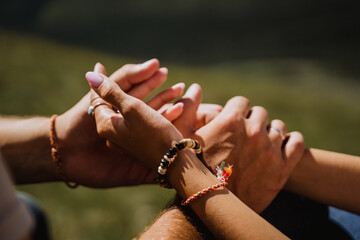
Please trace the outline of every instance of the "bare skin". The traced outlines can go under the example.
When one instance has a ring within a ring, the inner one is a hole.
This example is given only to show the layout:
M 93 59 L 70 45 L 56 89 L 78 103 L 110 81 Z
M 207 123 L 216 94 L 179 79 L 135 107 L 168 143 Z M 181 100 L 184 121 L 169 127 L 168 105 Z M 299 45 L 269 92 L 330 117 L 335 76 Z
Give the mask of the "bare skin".
M 360 215 L 360 191 L 358 187 L 360 184 L 360 157 L 311 148 L 306 150 L 302 159 L 294 170 L 286 184 L 285 189 L 310 198 L 323 203 L 353 212 Z
M 287 169 L 276 169 L 277 161 L 270 163 L 266 154 L 258 154 L 257 171 L 251 171 L 252 165 L 243 165 L 249 161 L 240 158 L 234 165 L 239 165 L 238 169 L 234 167 L 241 177 L 239 179 L 231 177 L 230 182 L 237 181 L 250 191 L 239 192 L 235 194 L 255 210 L 259 211 L 267 206 L 278 192 L 277 188 L 273 190 L 266 184 L 284 184 L 283 179 L 287 179 L 285 189 L 321 202 L 354 212 L 359 214 L 359 193 L 354 186 L 359 185 L 360 167 L 360 157 L 314 149 L 306 149 L 299 162 L 289 176 L 283 175 L 279 178 L 275 174 L 267 175 L 267 168 L 272 169 L 278 174 Z M 190 137 L 194 137 L 207 143 L 202 134 L 196 135 L 204 126 L 217 117 L 221 111 L 221 107 L 216 105 L 208 105 L 212 107 L 197 106 L 201 100 L 201 92 L 198 86 L 190 88 L 182 99 L 184 103 L 184 111 L 181 116 L 182 122 L 175 121 L 175 125 Z M 201 239 L 201 235 L 193 226 L 188 224 L 189 218 L 185 218 L 180 214 L 185 214 L 180 206 L 171 208 L 172 214 L 166 215 L 166 222 L 177 221 L 179 225 L 160 229 L 158 222 L 162 222 L 163 216 L 158 217 L 152 226 L 148 227 L 146 234 L 141 235 L 139 239 L 148 239 L 147 236 L 151 236 L 156 239 L 164 236 L 168 239 L 178 239 L 178 232 L 184 232 L 195 235 Z M 231 143 L 239 140 L 231 138 L 219 141 L 226 130 L 218 132 L 215 148 L 211 155 L 205 147 L 205 161 L 212 169 L 222 161 L 232 159 L 226 153 L 231 152 Z M 280 142 L 278 132 L 263 131 L 256 137 Z M 250 158 L 251 154 L 262 150 L 262 144 L 256 144 L 259 140 L 247 145 L 246 157 Z M 286 134 L 286 128 L 284 123 L 278 120 L 273 120 L 270 126 L 280 129 Z M 263 111 L 263 117 L 252 119 L 260 125 L 267 121 L 267 114 L 261 108 L 255 111 Z M 230 126 L 228 134 L 233 134 L 241 129 Z M 244 134 L 246 138 L 251 139 L 251 134 Z M 244 126 L 248 128 L 252 126 L 254 122 Z M 258 191 L 251 191 L 251 189 L 261 189 Z M 251 119 L 251 115 L 247 115 L 247 119 Z M 212 159 L 213 154 L 218 157 Z M 287 140 L 286 145 L 291 146 Z M 204 229 L 199 229 L 202 234 Z M 276 166 L 268 166 L 272 163 Z M 256 200 L 251 203 L 251 199 Z M 204 118 L 205 114 L 209 117 Z M 226 125 L 224 121 L 220 122 Z M 261 207 L 256 209 L 257 205 Z M 280 178 L 281 182 L 277 182 Z
M 96 76 L 88 73 L 87 78 L 93 88 L 100 97 L 117 108 L 122 115 L 116 113 L 106 106 L 99 106 L 95 113 L 98 131 L 101 136 L 120 146 L 135 157 L 149 166 L 153 170 L 157 169 L 162 156 L 174 142 L 183 138 L 180 132 L 168 121 L 159 114 L 140 101 L 124 93 L 118 86 L 103 75 Z M 218 239 L 261 239 L 265 236 L 276 239 L 285 239 L 287 238 L 249 208 L 227 189 L 223 188 L 209 193 L 190 204 L 193 210 Z M 169 181 L 174 187 L 183 199 L 202 189 L 217 183 L 218 181 L 212 174 L 191 151 L 185 150 L 180 153 L 168 172 Z M 228 104 L 239 104 L 238 98 L 233 98 Z M 220 211 L 218 206 L 222 206 Z M 233 223 L 236 218 L 236 224 Z
M 205 164 L 213 170 L 224 161 L 233 166 L 233 174 L 229 180 L 229 184 L 228 188 L 248 206 L 258 213 L 262 212 L 271 202 L 283 187 L 294 168 L 301 158 L 304 151 L 304 142 L 301 134 L 297 132 L 286 133 L 286 126 L 281 120 L 273 120 L 268 128 L 269 116 L 265 109 L 257 106 L 251 108 L 248 100 L 243 97 L 238 97 L 229 101 L 221 112 L 210 121 L 202 126 L 198 123 L 197 110 L 201 100 L 201 88 L 197 85 L 192 85 L 181 101 L 184 101 L 184 113 L 173 124 L 183 133 L 185 137 L 195 138 L 202 143 L 204 151 L 203 157 Z M 285 142 L 282 136 L 276 130 L 270 130 L 270 127 L 278 129 L 288 136 Z
M 149 168 L 142 163 L 132 159 L 122 153 L 107 148 L 105 140 L 98 136 L 94 119 L 87 115 L 87 110 L 90 104 L 90 93 L 85 96 L 71 109 L 57 118 L 56 123 L 56 130 L 65 174 L 69 179 L 82 185 L 94 187 L 109 187 L 153 182 L 153 174 Z M 31 183 L 60 180 L 55 170 L 55 166 L 50 157 L 49 133 L 50 127 L 50 119 L 41 117 L 35 118 L 0 118 L 0 132 L 1 136 L 0 145 L 3 155 L 17 183 Z M 134 96 L 142 99 L 167 79 L 167 69 L 159 67 L 159 62 L 155 59 L 140 65 L 125 65 L 109 77 L 125 91 Z M 157 109 L 167 102 L 181 96 L 184 86 L 180 84 L 161 93 L 147 103 Z M 181 113 L 178 105 L 163 114 L 172 119 Z M 94 69 L 105 74 L 105 69 L 101 64 L 97 64 Z

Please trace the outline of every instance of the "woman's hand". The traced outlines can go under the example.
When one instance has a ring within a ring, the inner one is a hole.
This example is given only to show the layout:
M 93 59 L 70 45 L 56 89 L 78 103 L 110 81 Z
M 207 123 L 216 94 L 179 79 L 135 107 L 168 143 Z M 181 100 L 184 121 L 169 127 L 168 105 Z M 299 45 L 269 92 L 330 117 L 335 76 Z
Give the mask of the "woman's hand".
M 91 72 L 87 72 L 86 77 L 94 91 L 104 100 L 112 105 L 99 105 L 95 110 L 95 117 L 98 134 L 102 137 L 108 139 L 110 145 L 121 146 L 122 149 L 132 156 L 146 164 L 151 168 L 156 169 L 163 154 L 165 154 L 172 145 L 174 141 L 179 141 L 183 138 L 178 130 L 167 120 L 157 112 L 138 99 L 124 93 L 118 85 L 104 75 Z M 118 113 L 113 110 L 112 106 L 120 111 Z
M 251 108 L 248 100 L 243 97 L 236 97 L 229 100 L 222 111 L 215 117 L 202 127 L 198 128 L 196 118 L 196 112 L 201 101 L 201 89 L 198 85 L 194 85 L 185 95 L 185 99 L 179 101 L 184 101 L 184 112 L 178 119 L 174 121 L 174 125 L 183 133 L 184 137 L 194 138 L 200 141 L 203 147 L 203 159 L 208 167 L 214 170 L 223 161 L 233 166 L 233 173 L 229 180 L 229 184 L 228 188 L 246 204 L 255 211 L 259 213 L 267 207 L 283 187 L 292 171 L 301 158 L 304 151 L 304 142 L 301 134 L 297 132 L 286 133 L 286 126 L 281 120 L 273 120 L 268 126 L 268 115 L 265 109 L 261 107 L 255 107 Z M 281 131 L 286 140 L 281 136 Z
M 71 180 L 86 186 L 95 187 L 109 187 L 140 184 L 147 183 L 152 183 L 155 175 L 151 169 L 142 163 L 130 157 L 124 153 L 110 149 L 106 145 L 106 140 L 102 138 L 97 134 L 95 120 L 88 115 L 87 112 L 91 102 L 89 95 L 96 96 L 96 92 L 92 91 L 84 97 L 74 107 L 58 117 L 56 121 L 56 129 L 64 171 L 67 177 Z M 126 92 L 140 99 L 144 98 L 152 91 L 165 81 L 167 76 L 167 68 L 159 68 L 159 63 L 155 58 L 143 64 L 129 64 L 125 65 L 109 77 Z M 184 84 L 179 84 L 162 92 L 148 102 L 152 107 L 157 108 L 170 101 L 182 95 Z M 170 119 L 181 113 L 183 105 L 179 104 L 165 113 Z M 96 64 L 94 71 L 106 74 L 105 69 L 101 64 Z M 54 169 L 55 165 L 49 159 L 45 159 L 50 163 L 50 169 Z M 93 104 L 97 101 L 103 100 L 98 97 Z

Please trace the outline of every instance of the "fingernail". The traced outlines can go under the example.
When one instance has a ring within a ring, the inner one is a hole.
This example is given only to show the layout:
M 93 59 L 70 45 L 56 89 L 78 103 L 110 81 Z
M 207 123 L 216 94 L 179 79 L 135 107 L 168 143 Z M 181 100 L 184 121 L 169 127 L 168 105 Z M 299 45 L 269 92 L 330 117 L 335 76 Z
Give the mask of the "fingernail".
M 191 95 L 195 94 L 198 90 L 198 85 L 196 84 L 192 84 L 188 89 L 186 93 L 186 95 Z
M 183 83 L 178 83 L 176 84 L 171 87 L 172 89 L 176 89 L 179 88 L 183 90 L 185 88 L 185 84 Z
M 141 64 L 140 67 L 145 68 L 149 66 L 151 64 L 153 64 L 151 63 L 155 60 L 154 59 L 150 59 L 152 60 L 149 60 Z
M 183 102 L 179 102 L 175 104 L 174 103 L 173 107 L 184 107 L 184 103 Z
M 158 70 L 164 73 L 164 74 L 168 74 L 168 69 L 165 67 L 163 67 Z
M 86 78 L 88 81 L 91 87 L 97 88 L 102 84 L 104 80 L 99 74 L 92 72 L 87 72 L 86 74 Z
M 102 65 L 100 62 L 97 62 L 94 67 L 94 72 L 99 72 Z

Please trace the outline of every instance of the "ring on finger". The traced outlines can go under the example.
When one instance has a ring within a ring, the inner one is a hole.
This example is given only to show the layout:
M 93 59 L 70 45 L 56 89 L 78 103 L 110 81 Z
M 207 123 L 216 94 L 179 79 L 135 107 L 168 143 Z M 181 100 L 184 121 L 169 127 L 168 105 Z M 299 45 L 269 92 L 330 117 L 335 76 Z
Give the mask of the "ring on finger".
M 285 138 L 285 136 L 282 130 L 279 129 L 274 127 L 270 127 L 270 132 L 272 130 L 278 132 L 280 135 L 283 141 Z
M 98 106 L 103 105 L 109 106 L 109 104 L 103 102 L 99 102 L 94 105 L 95 106 L 90 105 L 88 109 L 88 115 L 92 117 L 94 117 L 95 111 L 95 110 Z

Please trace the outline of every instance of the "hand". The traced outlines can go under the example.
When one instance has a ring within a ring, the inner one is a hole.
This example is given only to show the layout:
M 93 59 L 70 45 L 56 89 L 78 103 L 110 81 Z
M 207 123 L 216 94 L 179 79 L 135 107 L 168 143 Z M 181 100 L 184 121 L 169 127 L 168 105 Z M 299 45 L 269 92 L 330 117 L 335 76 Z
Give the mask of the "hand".
M 98 134 L 102 137 L 108 139 L 110 147 L 118 146 L 132 156 L 146 164 L 150 168 L 155 169 L 158 167 L 160 159 L 165 154 L 175 141 L 181 141 L 182 136 L 172 124 L 160 114 L 141 101 L 123 92 L 120 87 L 104 75 L 91 72 L 87 72 L 86 77 L 94 91 L 104 100 L 119 110 L 120 113 L 115 112 L 111 107 L 104 105 L 98 106 L 95 110 L 95 117 Z
M 131 185 L 145 183 L 151 183 L 153 178 L 150 169 L 141 163 L 130 158 L 123 153 L 109 149 L 106 145 L 106 141 L 98 136 L 94 119 L 86 113 L 90 104 L 90 92 L 71 109 L 57 118 L 56 123 L 57 136 L 59 140 L 61 156 L 63 164 L 63 168 L 67 177 L 71 180 L 86 186 L 97 187 L 111 187 L 125 185 Z M 167 73 L 167 69 L 163 68 L 159 68 L 159 62 L 154 59 L 140 65 L 125 65 L 109 77 L 120 86 L 125 91 L 132 95 L 141 99 L 145 98 L 148 94 L 166 80 Z M 180 84 L 164 91 L 148 102 L 153 108 L 158 108 L 169 101 L 180 96 L 181 96 L 184 86 Z M 105 69 L 101 64 L 97 64 L 94 69 L 105 74 Z M 175 113 L 170 111 L 170 117 L 176 116 L 176 109 Z
M 174 121 L 174 125 L 183 133 L 184 137 L 194 138 L 200 141 L 203 147 L 203 159 L 206 165 L 214 171 L 217 165 L 224 161 L 228 164 L 233 165 L 233 173 L 229 180 L 228 188 L 247 205 L 255 211 L 259 213 L 263 211 L 271 202 L 283 187 L 292 171 L 300 159 L 304 151 L 304 142 L 301 134 L 297 132 L 286 133 L 286 126 L 281 120 L 273 120 L 268 128 L 268 115 L 265 109 L 261 107 L 255 107 L 251 108 L 248 100 L 243 97 L 237 97 L 230 99 L 220 114 L 214 118 L 207 124 L 200 128 L 196 128 L 196 121 L 194 121 L 197 107 L 201 100 L 201 88 L 196 86 L 191 91 L 185 94 L 186 98 L 179 101 L 184 101 L 184 112 L 178 119 Z M 286 137 L 285 141 L 275 128 L 281 131 Z

